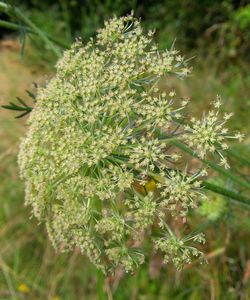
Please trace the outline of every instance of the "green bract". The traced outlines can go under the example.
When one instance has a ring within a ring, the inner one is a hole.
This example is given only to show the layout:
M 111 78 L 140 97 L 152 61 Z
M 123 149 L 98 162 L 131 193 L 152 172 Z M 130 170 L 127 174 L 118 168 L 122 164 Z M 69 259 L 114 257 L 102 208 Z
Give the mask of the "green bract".
M 226 148 L 225 139 L 229 136 L 222 128 L 224 121 L 217 124 L 217 113 L 212 113 L 200 123 L 194 119 L 191 124 L 179 128 L 178 122 L 182 117 L 181 113 L 189 101 L 174 99 L 175 91 L 160 92 L 158 82 L 169 76 L 185 77 L 189 71 L 183 58 L 175 49 L 159 51 L 152 41 L 153 31 L 144 34 L 139 21 L 130 15 L 105 22 L 105 27 L 98 31 L 96 39 L 84 46 L 81 41 L 75 42 L 57 63 L 55 76 L 45 86 L 38 89 L 36 106 L 32 112 L 28 122 L 29 130 L 26 138 L 22 141 L 19 156 L 19 165 L 26 187 L 26 204 L 31 205 L 35 216 L 46 224 L 49 236 L 55 248 L 61 251 L 72 250 L 77 247 L 99 268 L 105 272 L 113 271 L 118 265 L 122 265 L 126 271 L 131 271 L 144 261 L 142 236 L 148 238 L 156 248 L 164 252 L 166 262 L 171 259 L 179 269 L 183 263 L 190 263 L 192 255 L 201 257 L 202 253 L 188 244 L 195 242 L 204 242 L 203 238 L 197 235 L 185 238 L 175 236 L 167 224 L 172 216 L 184 218 L 190 208 L 196 207 L 198 199 L 202 194 L 198 177 L 204 173 L 197 171 L 194 175 L 179 169 L 175 162 L 180 156 L 169 148 L 168 138 L 161 139 L 161 133 L 170 138 L 176 137 L 187 143 L 203 157 L 208 151 L 216 152 L 217 147 Z M 150 227 L 154 228 L 154 237 L 142 233 Z M 211 126 L 215 126 L 214 130 L 210 130 Z

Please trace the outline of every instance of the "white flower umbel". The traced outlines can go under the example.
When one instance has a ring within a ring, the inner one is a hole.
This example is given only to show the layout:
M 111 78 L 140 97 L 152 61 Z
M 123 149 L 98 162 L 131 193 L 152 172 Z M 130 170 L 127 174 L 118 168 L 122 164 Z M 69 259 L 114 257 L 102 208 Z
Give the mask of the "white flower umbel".
M 216 152 L 218 142 L 222 148 L 218 153 L 222 156 L 221 151 L 226 148 L 225 139 L 231 137 L 223 127 L 229 115 L 225 115 L 223 121 L 219 121 L 218 112 L 211 112 L 200 121 L 192 120 L 191 124 L 175 133 L 182 120 L 182 113 L 188 101 L 179 101 L 172 89 L 165 92 L 160 91 L 158 83 L 169 76 L 184 77 L 188 74 L 189 70 L 183 57 L 174 49 L 160 51 L 152 41 L 153 32 L 143 33 L 140 22 L 132 14 L 121 18 L 114 18 L 105 22 L 104 28 L 98 31 L 96 39 L 92 39 L 85 45 L 79 40 L 71 46 L 57 63 L 55 76 L 43 87 L 39 87 L 34 108 L 28 121 L 29 131 L 21 143 L 18 161 L 21 175 L 25 182 L 25 202 L 32 207 L 34 216 L 46 223 L 49 236 L 55 248 L 61 251 L 72 250 L 77 247 L 99 268 L 105 272 L 112 271 L 121 264 L 126 271 L 132 271 L 145 260 L 142 253 L 143 245 L 136 242 L 135 237 L 140 235 L 150 227 L 155 226 L 154 234 L 165 230 L 164 220 L 171 217 L 170 211 L 180 218 L 187 214 L 189 208 L 195 207 L 200 193 L 200 183 L 197 179 L 197 175 L 192 175 L 178 168 L 175 162 L 178 156 L 169 147 L 168 139 L 162 140 L 158 133 L 165 133 L 170 137 L 180 137 L 202 157 L 208 152 Z M 179 269 L 182 263 L 190 263 L 190 250 L 194 255 L 196 250 L 183 247 L 182 240 L 171 238 L 158 240 L 156 244 L 165 254 L 165 261 L 171 258 Z
M 155 240 L 155 248 L 161 250 L 164 254 L 164 262 L 167 263 L 171 260 L 179 271 L 182 268 L 184 264 L 189 264 L 192 262 L 192 258 L 194 257 L 200 260 L 201 264 L 205 259 L 203 253 L 193 246 L 196 244 L 205 244 L 205 239 L 202 233 L 197 234 L 193 234 L 188 235 L 183 238 L 178 237 L 167 227 L 164 237 L 159 238 Z
M 232 135 L 228 133 L 228 129 L 224 126 L 228 120 L 232 117 L 233 113 L 229 114 L 225 113 L 222 120 L 219 116 L 219 109 L 222 104 L 219 95 L 216 100 L 213 104 L 215 109 L 210 111 L 206 115 L 204 112 L 202 119 L 198 121 L 195 117 L 191 118 L 191 124 L 185 126 L 186 133 L 183 137 L 184 139 L 191 148 L 194 148 L 200 158 L 203 159 L 205 158 L 208 152 L 214 153 L 218 155 L 220 159 L 220 164 L 226 168 L 230 167 L 226 159 L 223 155 L 221 150 L 224 150 L 228 148 L 227 139 L 237 139 L 241 142 L 243 135 L 239 133 Z
M 158 189 L 159 187 L 161 198 L 162 196 L 161 206 L 165 207 L 171 211 L 174 216 L 177 212 L 181 216 L 185 217 L 188 212 L 189 208 L 196 208 L 198 203 L 197 202 L 200 197 L 204 198 L 204 196 L 201 192 L 201 181 L 198 180 L 199 177 L 206 175 L 206 171 L 204 170 L 198 172 L 192 175 L 188 175 L 185 170 L 181 172 L 174 170 L 169 171 L 171 172 L 167 172 L 165 179 L 160 183 L 157 184 Z

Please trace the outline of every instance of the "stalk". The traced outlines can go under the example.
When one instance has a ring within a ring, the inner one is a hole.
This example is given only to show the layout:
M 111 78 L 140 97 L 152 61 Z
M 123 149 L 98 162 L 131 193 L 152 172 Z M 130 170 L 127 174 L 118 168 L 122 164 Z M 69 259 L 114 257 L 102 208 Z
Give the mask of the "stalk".
M 235 158 L 242 164 L 247 166 L 250 167 L 250 161 L 244 157 L 241 156 L 236 150 L 232 149 L 226 149 L 225 152 Z
M 241 205 L 245 206 L 246 208 L 250 209 L 250 198 L 244 195 L 235 192 L 230 190 L 213 184 L 203 180 L 202 185 L 206 190 L 209 190 L 221 195 L 225 196 L 235 203 Z M 131 170 L 133 167 L 133 165 L 129 163 L 125 160 L 115 157 L 109 157 L 108 160 L 116 164 L 126 164 Z M 159 182 L 164 182 L 165 178 L 156 173 L 152 172 L 148 172 L 149 176 Z
M 202 185 L 206 190 L 209 190 L 227 197 L 228 197 L 235 200 L 232 201 L 237 204 L 240 204 L 244 206 L 249 209 L 250 209 L 250 198 L 248 198 L 245 196 L 235 192 L 221 187 L 213 184 L 203 180 Z M 236 200 L 238 201 L 235 201 Z
M 104 280 L 102 272 L 100 270 L 96 270 L 97 278 L 97 285 L 98 295 L 100 300 L 105 300 L 106 298 L 104 291 Z
M 243 180 L 237 176 L 214 163 L 206 159 L 201 159 L 195 152 L 185 145 L 177 140 L 178 139 L 162 139 L 162 141 L 168 141 L 180 149 L 187 153 L 203 162 L 210 167 L 219 173 L 235 182 L 241 186 L 246 188 L 249 189 L 250 189 L 250 183 L 247 182 Z
M 7 21 L 1 20 L 0 21 L 0 27 L 2 27 L 13 30 L 20 30 L 22 29 L 28 32 L 32 32 L 29 28 L 25 26 L 21 26 L 15 23 Z
M 18 24 L 12 22 L 1 20 L 0 21 L 0 27 L 3 27 L 8 29 L 20 31 L 20 30 L 24 30 L 29 33 L 35 34 L 35 32 L 33 30 L 26 26 L 22 26 Z M 50 40 L 62 47 L 66 49 L 69 48 L 70 45 L 62 41 L 57 39 L 50 35 L 46 33 L 44 33 Z
M 50 40 L 45 33 L 41 30 L 31 21 L 25 16 L 19 8 L 12 6 L 9 5 L 2 2 L 0 2 L 0 11 L 2 11 L 9 15 L 13 12 L 16 16 L 18 18 L 21 20 L 35 33 L 44 41 L 58 58 L 61 57 L 61 53 L 58 49 L 54 44 L 54 43 L 50 41 Z

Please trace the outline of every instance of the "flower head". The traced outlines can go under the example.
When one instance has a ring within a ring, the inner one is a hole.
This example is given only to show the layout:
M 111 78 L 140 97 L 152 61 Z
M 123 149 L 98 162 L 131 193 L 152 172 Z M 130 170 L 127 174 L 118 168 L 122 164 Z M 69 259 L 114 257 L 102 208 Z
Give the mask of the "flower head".
M 174 214 L 179 210 L 180 215 L 184 217 L 188 213 L 188 209 L 197 207 L 197 201 L 199 197 L 204 197 L 201 191 L 201 181 L 197 180 L 200 175 L 204 175 L 204 171 L 200 171 L 190 176 L 185 172 L 180 173 L 179 171 L 173 170 L 167 174 L 166 178 L 162 182 L 158 184 L 158 188 L 160 189 L 160 193 L 162 198 L 161 206 L 166 207 Z
M 192 175 L 172 165 L 178 156 L 169 147 L 169 142 L 160 138 L 160 133 L 167 133 L 170 138 L 180 135 L 175 133 L 183 111 L 188 102 L 175 100 L 175 91 L 161 92 L 158 82 L 168 76 L 185 77 L 189 72 L 186 62 L 175 49 L 160 51 L 152 41 L 153 32 L 144 33 L 139 20 L 131 14 L 121 18 L 116 17 L 105 22 L 105 26 L 97 32 L 96 40 L 92 39 L 84 46 L 79 39 L 63 55 L 56 65 L 56 75 L 43 87 L 39 87 L 36 99 L 36 106 L 32 112 L 28 122 L 29 130 L 26 137 L 21 143 L 18 161 L 21 175 L 25 182 L 25 203 L 32 206 L 33 214 L 40 220 L 46 223 L 48 234 L 55 248 L 61 251 L 68 251 L 78 247 L 103 272 L 113 271 L 119 264 L 127 271 L 132 271 L 145 260 L 141 245 L 134 238 L 151 226 L 162 229 L 169 210 L 181 217 L 187 214 L 188 210 L 196 206 L 197 198 L 200 194 L 200 184 L 197 173 Z M 193 119 L 190 125 L 185 126 L 185 140 L 203 158 L 208 151 L 214 152 L 218 143 L 225 149 L 224 140 L 229 136 L 223 126 L 229 116 L 225 115 L 223 121 L 218 121 L 218 113 L 212 111 L 200 121 Z M 165 253 L 165 262 L 170 257 L 178 268 L 184 262 L 189 263 L 192 255 L 201 254 L 197 249 L 183 246 L 186 240 L 175 238 L 171 235 L 157 240 L 156 247 Z M 148 182 L 154 183 L 150 190 Z M 217 102 L 215 107 L 221 106 Z
M 228 148 L 227 139 L 237 139 L 242 140 L 243 136 L 239 132 L 233 135 L 228 133 L 228 129 L 224 126 L 228 120 L 234 115 L 225 113 L 222 119 L 219 116 L 219 110 L 222 103 L 220 98 L 221 97 L 217 96 L 216 101 L 214 101 L 213 105 L 215 109 L 208 112 L 208 114 L 203 114 L 202 120 L 197 120 L 195 117 L 191 118 L 191 122 L 189 125 L 185 125 L 185 130 L 186 132 L 183 137 L 187 144 L 192 148 L 194 148 L 200 158 L 203 159 L 206 157 L 207 153 L 214 153 L 218 155 L 220 159 L 220 164 L 226 168 L 230 167 L 226 159 L 223 155 L 221 150 L 225 150 Z
M 199 234 L 189 235 L 183 238 L 179 238 L 168 228 L 165 233 L 164 237 L 156 239 L 155 242 L 155 248 L 161 250 L 164 254 L 164 263 L 168 263 L 171 259 L 178 270 L 182 269 L 184 264 L 190 264 L 192 261 L 192 257 L 195 257 L 199 259 L 201 263 L 205 261 L 203 253 L 191 244 L 201 244 L 205 243 L 205 239 L 203 234 Z

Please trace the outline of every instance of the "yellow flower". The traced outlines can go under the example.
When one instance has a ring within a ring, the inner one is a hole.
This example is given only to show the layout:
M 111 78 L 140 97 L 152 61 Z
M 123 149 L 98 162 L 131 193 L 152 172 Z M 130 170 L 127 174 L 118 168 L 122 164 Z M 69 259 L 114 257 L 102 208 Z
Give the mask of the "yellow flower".
M 62 299 L 58 296 L 54 296 L 50 299 L 53 300 L 60 300 Z
M 19 284 L 18 289 L 19 292 L 24 293 L 26 294 L 30 292 L 30 288 L 24 283 L 20 283 L 22 284 Z
M 154 179 L 150 179 L 145 185 L 145 188 L 147 192 L 152 192 L 157 188 L 156 183 Z

